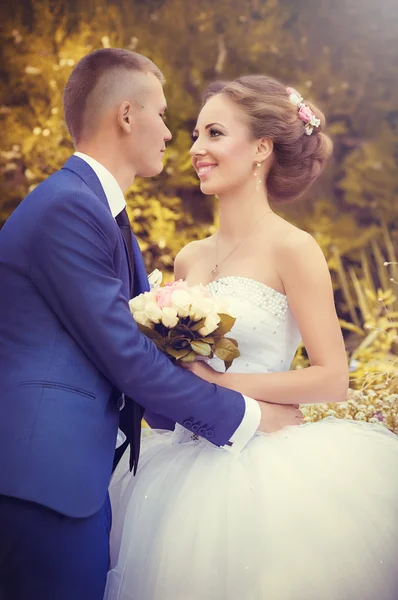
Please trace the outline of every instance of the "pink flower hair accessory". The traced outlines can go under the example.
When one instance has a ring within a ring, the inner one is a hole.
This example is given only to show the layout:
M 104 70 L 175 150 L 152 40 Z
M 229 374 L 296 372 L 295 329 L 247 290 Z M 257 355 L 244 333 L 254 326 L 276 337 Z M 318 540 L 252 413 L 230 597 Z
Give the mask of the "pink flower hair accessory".
M 304 130 L 306 135 L 310 135 L 313 133 L 314 129 L 319 127 L 321 122 L 315 115 L 311 109 L 305 104 L 303 99 L 301 95 L 293 88 L 289 87 L 285 89 L 289 95 L 289 101 L 297 107 L 299 118 L 305 123 Z

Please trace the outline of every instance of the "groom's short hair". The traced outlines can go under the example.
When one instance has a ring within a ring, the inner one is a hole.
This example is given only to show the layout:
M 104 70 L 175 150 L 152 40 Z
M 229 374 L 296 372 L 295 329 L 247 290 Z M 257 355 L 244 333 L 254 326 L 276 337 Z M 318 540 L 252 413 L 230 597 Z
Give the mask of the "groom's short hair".
M 138 73 L 153 73 L 163 85 L 164 77 L 161 71 L 151 60 L 144 56 L 126 49 L 116 48 L 104 48 L 96 50 L 85 56 L 76 64 L 66 84 L 63 95 L 64 116 L 67 127 L 75 145 L 79 142 L 85 125 L 87 100 L 99 82 L 107 74 L 120 75 L 120 84 L 125 76 L 126 72 L 131 71 Z M 105 99 L 98 97 L 97 104 Z

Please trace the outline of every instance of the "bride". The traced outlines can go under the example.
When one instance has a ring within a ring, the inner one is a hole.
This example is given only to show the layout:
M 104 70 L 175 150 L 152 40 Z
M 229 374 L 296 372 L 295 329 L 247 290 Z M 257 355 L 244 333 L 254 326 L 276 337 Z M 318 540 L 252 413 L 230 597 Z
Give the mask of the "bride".
M 380 425 L 331 418 L 290 428 L 271 434 L 257 433 L 240 455 L 224 451 L 177 424 L 174 431 L 144 430 L 140 467 L 135 478 L 130 474 L 126 455 L 117 466 L 110 488 L 114 519 L 111 537 L 111 563 L 105 600 L 376 600 L 394 600 L 398 589 L 398 438 Z M 348 383 L 346 354 L 335 309 L 331 281 L 323 254 L 312 237 L 279 217 L 271 207 L 298 198 L 317 179 L 331 151 L 331 140 L 323 133 L 324 117 L 316 108 L 304 102 L 297 92 L 266 76 L 244 76 L 232 82 L 210 85 L 193 135 L 192 160 L 204 193 L 218 195 L 220 206 L 220 228 L 213 237 L 187 245 L 175 260 L 175 277 L 185 279 L 190 284 L 205 283 L 212 294 L 225 298 L 237 318 L 232 334 L 238 341 L 241 354 L 226 374 L 219 358 L 191 366 L 196 375 L 265 402 L 294 404 L 344 401 Z M 302 338 L 312 366 L 301 370 L 288 370 Z

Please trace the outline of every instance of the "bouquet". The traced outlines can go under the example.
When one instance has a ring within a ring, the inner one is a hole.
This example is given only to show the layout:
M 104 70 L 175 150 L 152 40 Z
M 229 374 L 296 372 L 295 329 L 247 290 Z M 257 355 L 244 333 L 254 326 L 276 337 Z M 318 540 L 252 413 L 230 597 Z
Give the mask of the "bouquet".
M 189 286 L 181 280 L 161 287 L 157 286 L 152 287 L 151 291 L 141 294 L 129 301 L 130 310 L 141 332 L 153 341 L 157 347 L 170 357 L 174 361 L 180 363 L 190 363 L 200 359 L 210 359 L 216 356 L 224 362 L 226 371 L 230 367 L 234 359 L 240 356 L 237 341 L 225 336 L 232 328 L 236 320 L 228 311 L 219 299 L 211 295 L 204 285 Z

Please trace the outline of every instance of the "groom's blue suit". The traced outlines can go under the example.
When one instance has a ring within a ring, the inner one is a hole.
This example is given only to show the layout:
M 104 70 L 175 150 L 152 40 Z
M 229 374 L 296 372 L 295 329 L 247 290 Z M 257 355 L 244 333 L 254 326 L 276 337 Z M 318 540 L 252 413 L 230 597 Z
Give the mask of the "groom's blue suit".
M 227 444 L 244 415 L 244 399 L 240 394 L 206 383 L 185 370 L 177 368 L 139 331 L 131 317 L 128 307 L 131 274 L 124 241 L 96 174 L 82 159 L 74 156 L 57 172 L 36 188 L 18 207 L 0 232 L 0 598 L 24 600 L 101 600 L 108 563 L 108 541 L 110 514 L 107 492 L 113 462 L 121 394 L 126 394 L 147 410 L 182 424 L 219 445 Z M 149 289 L 144 266 L 137 243 L 134 239 L 134 290 L 136 294 Z

